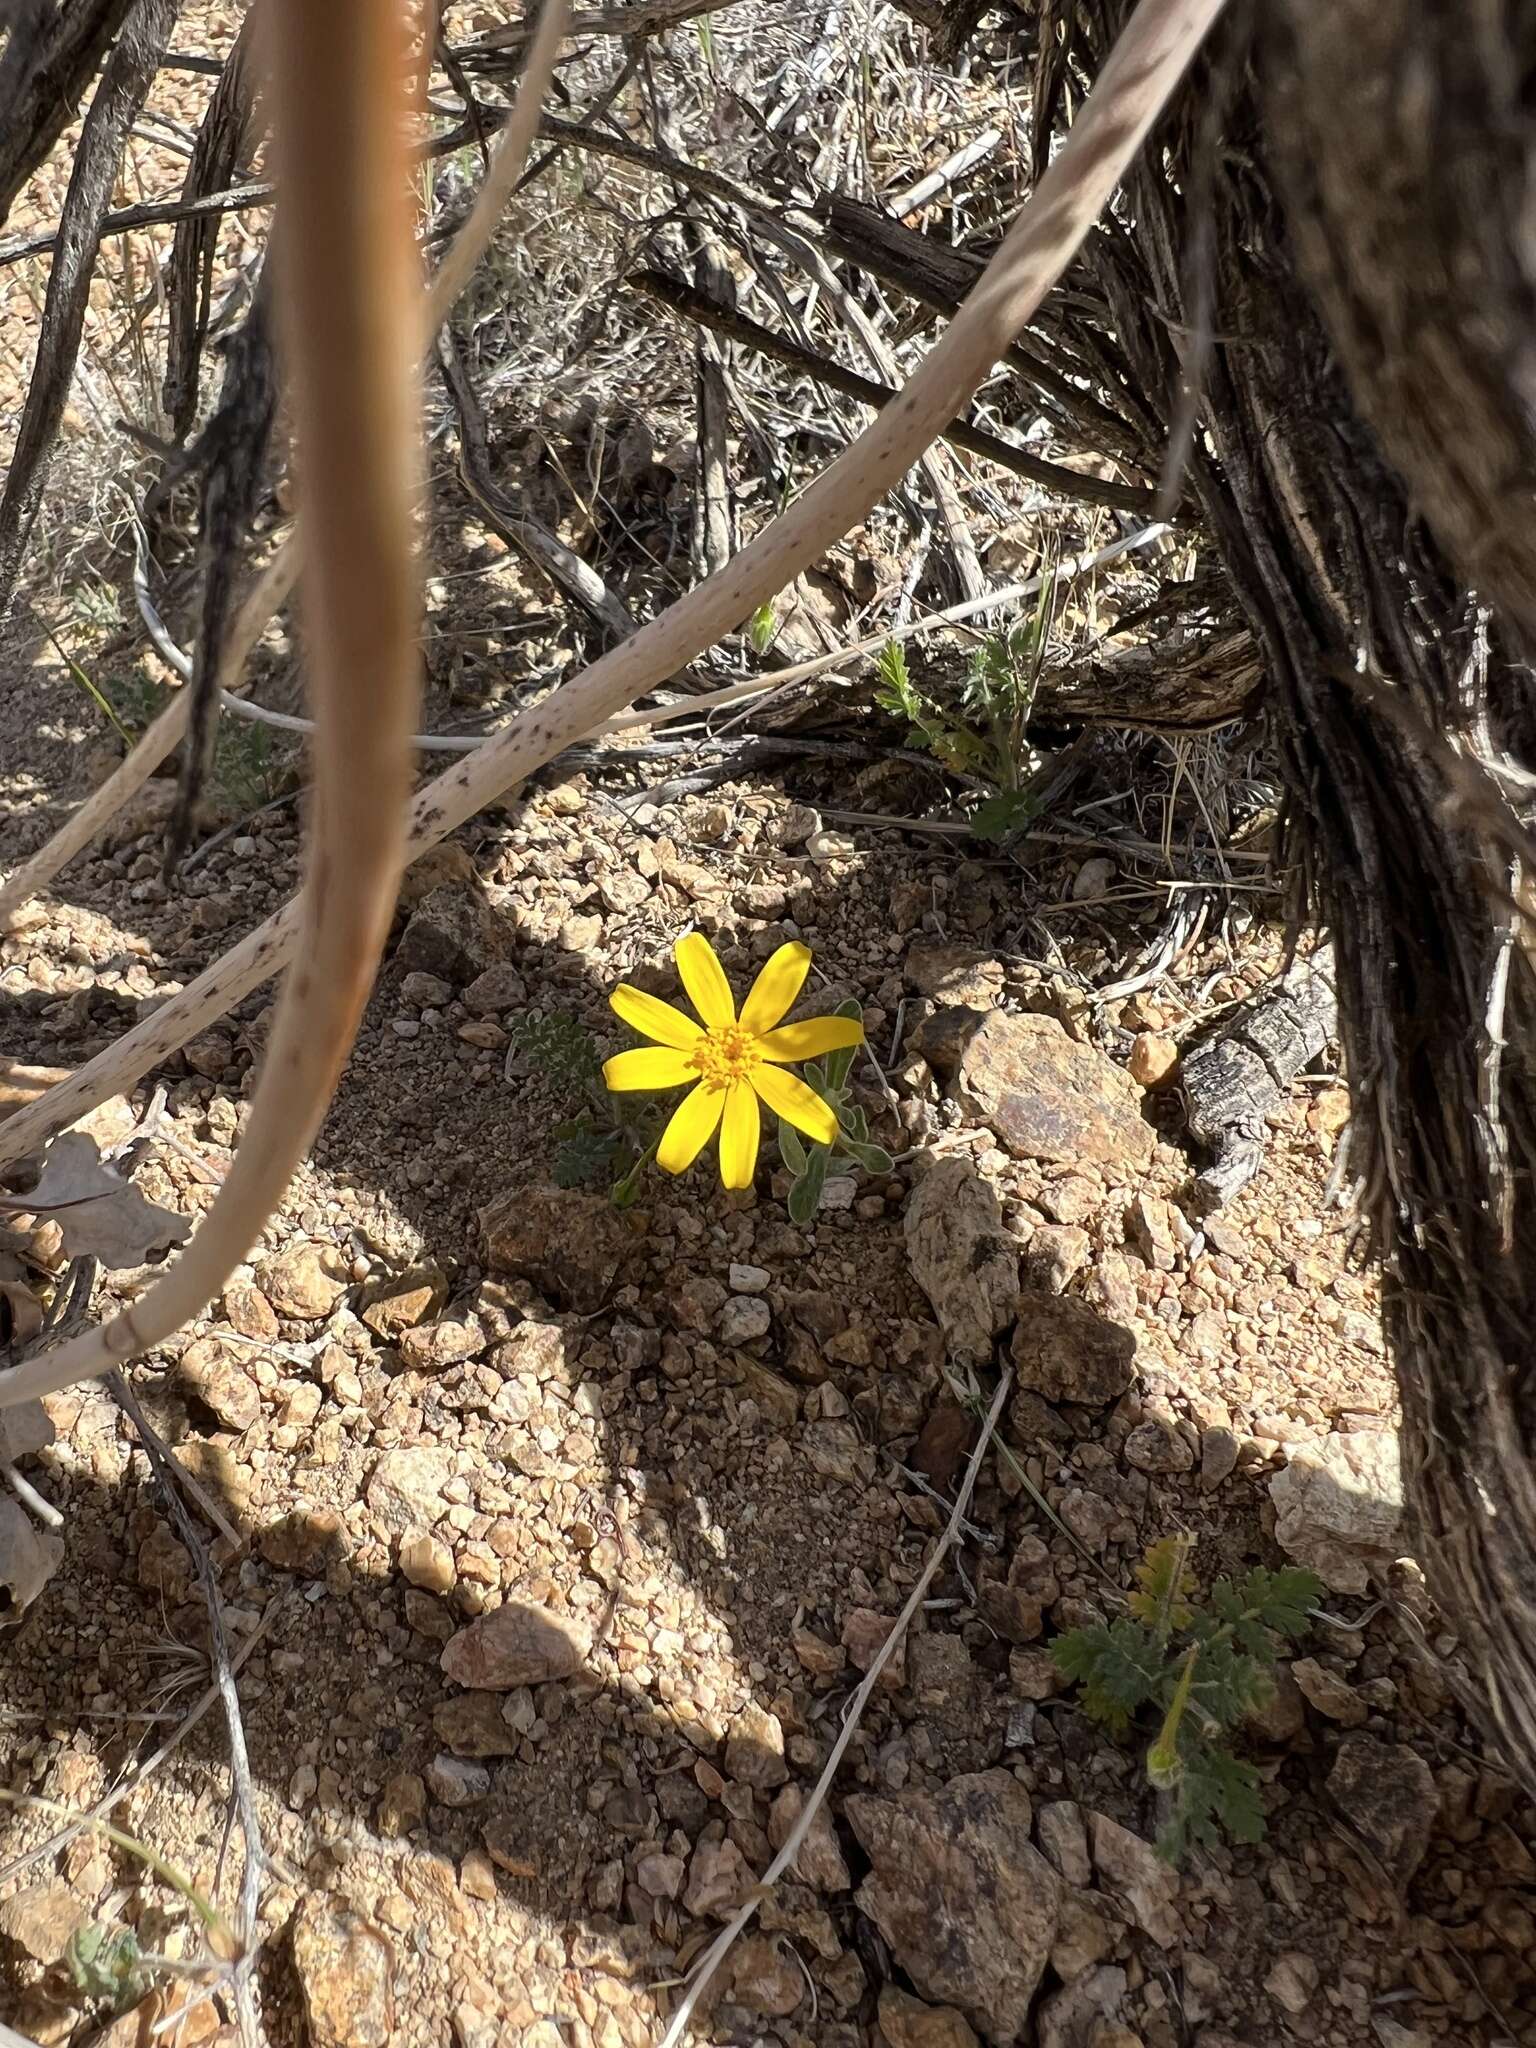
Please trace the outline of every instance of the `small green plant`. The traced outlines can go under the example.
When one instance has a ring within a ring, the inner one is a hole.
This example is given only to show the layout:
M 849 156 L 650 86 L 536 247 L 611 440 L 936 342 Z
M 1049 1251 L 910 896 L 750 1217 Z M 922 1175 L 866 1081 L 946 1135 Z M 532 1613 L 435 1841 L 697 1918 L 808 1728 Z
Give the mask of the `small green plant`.
M 210 781 L 212 793 L 218 802 L 240 816 L 258 809 L 276 795 L 289 764 L 286 750 L 278 745 L 270 726 L 231 715 L 220 720 Z M 140 669 L 97 681 L 55 640 L 54 644 L 76 684 L 126 746 L 132 746 L 165 707 L 169 694 Z
M 1139 1590 L 1129 1597 L 1126 1617 L 1073 1630 L 1052 1644 L 1053 1659 L 1064 1675 L 1080 1684 L 1082 1710 L 1123 1741 L 1141 1716 L 1158 1715 L 1157 1730 L 1145 1757 L 1149 1780 L 1166 1799 L 1168 1816 L 1157 1837 L 1160 1854 L 1176 1864 L 1191 1842 L 1210 1847 L 1222 1831 L 1238 1842 L 1257 1843 L 1265 1831 L 1258 1772 L 1231 1752 L 1228 1740 L 1245 1717 L 1272 1698 L 1277 1639 L 1303 1637 L 1321 1589 L 1316 1575 L 1301 1568 L 1253 1569 L 1240 1580 L 1220 1579 L 1211 1586 L 1203 1604 L 1187 1563 L 1193 1539 L 1178 1534 L 1151 1545 L 1136 1572 Z
M 1036 812 L 1029 784 L 1042 759 L 1028 743 L 1028 729 L 1054 621 L 1057 589 L 1055 544 L 1045 549 L 1040 562 L 1040 586 L 1033 610 L 1026 620 L 988 636 L 977 650 L 957 696 L 941 698 L 914 681 L 901 645 L 889 641 L 875 660 L 880 681 L 875 693 L 876 704 L 909 725 L 909 743 L 926 751 L 949 770 L 989 789 L 970 813 L 970 828 L 978 838 L 999 842 L 1024 827 Z
M 637 1199 L 644 1170 L 654 1153 L 660 1133 L 660 1116 L 625 1097 L 614 1097 L 603 1085 L 601 1060 L 590 1033 L 568 1013 L 530 1013 L 514 1021 L 507 1032 L 513 1048 L 548 1077 L 562 1094 L 583 1098 L 582 1107 L 555 1127 L 554 1180 L 561 1187 L 591 1186 L 607 1181 L 616 1207 L 629 1207 Z
M 872 1174 L 889 1174 L 893 1163 L 888 1151 L 869 1140 L 865 1111 L 852 1101 L 848 1078 L 858 1047 L 847 1047 L 828 1054 L 820 1061 L 808 1063 L 803 1071 L 806 1081 L 837 1114 L 840 1135 L 830 1144 L 810 1144 L 781 1117 L 778 1124 L 780 1155 L 793 1177 L 786 1205 L 791 1221 L 807 1225 L 819 1210 L 828 1173 L 838 1166 L 855 1165 Z M 850 998 L 834 1014 L 862 1020 L 862 1005 Z
M 142 1998 L 150 1986 L 150 1975 L 136 1935 L 131 1929 L 92 1922 L 77 1928 L 66 1945 L 62 1960 L 76 1989 L 84 1998 L 107 2003 L 114 2015 L 127 2011 Z

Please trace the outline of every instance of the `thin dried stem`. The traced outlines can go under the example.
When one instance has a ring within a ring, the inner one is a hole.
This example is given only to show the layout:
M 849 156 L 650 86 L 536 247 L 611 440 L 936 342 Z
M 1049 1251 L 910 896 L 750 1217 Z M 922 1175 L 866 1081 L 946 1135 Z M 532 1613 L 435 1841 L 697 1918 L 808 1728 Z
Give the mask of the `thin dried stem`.
M 670 676 L 789 584 L 867 513 L 965 404 L 1015 332 L 1032 316 L 1099 214 L 1221 8 L 1223 0 L 1141 0 L 1071 134 L 955 320 L 896 401 L 728 566 L 545 700 L 515 718 L 501 734 L 421 790 L 411 806 L 411 845 L 423 851 L 565 748 Z M 290 904 L 114 1049 L 108 1094 L 120 1088 L 266 978 L 286 958 L 300 927 Z M 121 1316 L 102 1340 L 66 1346 L 0 1375 L 0 1406 L 42 1394 L 115 1363 L 126 1353 L 111 1346 L 147 1341 Z M 8 1121 L 0 1132 L 0 1159 L 17 1156 L 82 1113 L 82 1103 L 109 1079 L 105 1065 L 87 1079 L 87 1069 Z M 355 755 L 371 720 L 360 712 L 357 727 L 334 747 L 352 789 L 366 786 Z M 263 1095 L 296 1052 L 281 1019 L 268 1054 Z M 190 1264 L 221 1210 L 218 1204 L 164 1289 Z M 251 1144 L 247 1137 L 220 1202 L 229 1199 Z M 203 1305 L 183 1293 L 178 1320 Z M 316 757 L 324 766 L 327 750 L 323 733 Z M 326 960 L 306 944 L 306 959 Z M 370 791 L 369 811 L 383 807 Z
M 705 1988 L 773 1885 L 792 1864 L 830 1790 L 843 1757 L 879 1679 L 903 1639 L 938 1570 L 964 1528 L 966 1514 L 987 1451 L 1012 1384 L 1012 1372 L 1005 1372 L 996 1390 L 946 1526 L 891 1629 L 849 1705 L 837 1739 L 818 1780 L 785 1841 L 767 1871 L 701 1959 L 684 1998 L 669 2025 L 660 2048 L 675 2048 Z
M 541 105 L 562 39 L 564 8 L 550 7 L 544 13 L 523 79 L 475 201 L 425 292 L 419 337 L 423 357 L 474 272 L 519 181 L 540 127 Z M 151 724 L 119 767 L 71 816 L 57 833 L 0 887 L 0 928 L 89 844 L 183 741 L 190 713 L 190 696 L 180 692 Z M 250 655 L 265 628 L 292 590 L 300 570 L 302 541 L 295 535 L 287 538 L 253 584 L 221 648 L 217 686 L 222 693 L 235 692 Z

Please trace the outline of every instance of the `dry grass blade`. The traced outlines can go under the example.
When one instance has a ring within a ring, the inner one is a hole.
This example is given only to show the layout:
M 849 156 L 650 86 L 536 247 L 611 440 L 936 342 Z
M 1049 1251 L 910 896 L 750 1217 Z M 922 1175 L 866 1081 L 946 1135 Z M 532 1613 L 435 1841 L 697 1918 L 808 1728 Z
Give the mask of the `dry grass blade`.
M 520 178 L 539 128 L 542 97 L 547 89 L 563 33 L 564 7 L 547 7 L 515 103 L 474 204 L 426 290 L 419 340 L 424 354 L 473 273 Z M 71 815 L 62 828 L 0 887 L 0 926 L 79 854 L 179 746 L 187 730 L 192 700 L 183 692 L 163 710 L 113 774 Z M 254 582 L 221 646 L 217 687 L 227 693 L 238 686 L 244 665 L 266 625 L 292 591 L 300 568 L 300 541 L 289 538 Z
M 953 324 L 894 403 L 730 565 L 544 701 L 512 720 L 500 735 L 426 787 L 413 801 L 411 827 L 412 854 L 422 852 L 547 761 L 688 664 L 696 654 L 786 587 L 867 512 L 968 400 L 989 368 L 1059 278 L 1115 188 L 1221 8 L 1223 0 L 1142 0 L 1075 127 Z M 0 1128 L 0 1161 L 24 1152 L 133 1080 L 271 975 L 288 958 L 299 928 L 290 903 L 111 1050 Z M 56 1354 L 0 1376 L 0 1406 L 66 1383 L 90 1368 Z
M 409 50 L 402 13 L 351 0 L 313 11 L 300 0 L 281 0 L 272 38 L 277 135 L 290 227 L 281 244 L 288 356 L 297 437 L 305 453 L 300 495 L 314 575 L 306 597 L 317 725 L 315 827 L 303 900 L 304 966 L 284 989 L 248 1131 L 221 1192 L 187 1254 L 143 1299 L 108 1322 L 13 1370 L 50 1379 L 100 1372 L 171 1333 L 214 1293 L 277 1202 L 327 1105 L 373 979 L 397 891 L 419 672 L 413 526 L 420 442 L 417 389 L 419 322 L 403 102 Z

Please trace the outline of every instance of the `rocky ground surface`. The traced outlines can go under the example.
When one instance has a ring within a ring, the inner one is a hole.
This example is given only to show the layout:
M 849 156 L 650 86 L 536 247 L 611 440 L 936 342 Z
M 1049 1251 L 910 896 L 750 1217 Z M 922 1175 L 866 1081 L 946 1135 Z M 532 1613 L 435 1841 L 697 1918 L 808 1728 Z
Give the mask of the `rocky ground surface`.
M 277 2043 L 637 2048 L 659 2038 L 684 1973 L 783 1843 L 944 1518 L 975 1430 L 951 1378 L 1011 1362 L 1018 1380 L 963 1533 L 863 1720 L 791 1875 L 765 1899 L 697 2023 L 702 2038 L 898 2048 L 1222 2048 L 1293 2041 L 1352 2048 L 1536 2042 L 1534 1814 L 1453 1705 L 1458 1649 L 1400 1552 L 1393 1395 L 1370 1275 L 1325 1187 L 1348 1100 L 1328 1075 L 1293 1087 L 1256 1183 L 1219 1217 L 1194 1214 L 1175 1058 L 1278 969 L 1278 931 L 1197 947 L 1149 991 L 1096 1002 L 1136 948 L 1103 860 L 967 860 L 945 843 L 836 832 L 780 790 L 732 789 L 630 812 L 577 776 L 477 825 L 415 874 L 340 1098 L 279 1219 L 210 1315 L 131 1374 L 143 1405 L 238 1539 L 210 1535 L 236 1654 L 262 1834 L 260 2006 Z M 691 925 L 709 932 L 737 986 L 786 935 L 814 947 L 817 1011 L 856 994 L 874 1053 L 855 1078 L 892 1173 L 837 1183 L 812 1227 L 792 1226 L 771 1156 L 748 1196 L 723 1197 L 706 1164 L 621 1213 L 551 1170 L 569 1093 L 516 1049 L 529 1012 L 568 1014 L 608 1050 L 625 1039 L 605 1003 L 620 976 L 673 993 L 670 942 Z M 66 1557 L 0 1662 L 0 1768 L 10 1790 L 85 1809 L 184 1718 L 207 1684 L 205 1603 L 132 1428 L 98 1386 L 50 1400 L 58 1440 L 27 1468 L 66 1518 Z M 1059 1631 L 1117 1607 L 1148 1542 L 1187 1529 L 1201 1578 L 1295 1556 L 1323 1572 L 1324 1610 L 1244 1744 L 1261 1769 L 1268 1841 L 1163 1865 L 1140 1758 L 1087 1721 L 1048 1655 Z M 299 848 L 290 810 L 246 823 L 169 893 L 159 878 L 160 784 L 0 949 L 0 1050 L 68 1065 L 93 1052 L 288 893 Z M 174 1960 L 206 1952 L 187 1902 L 120 1844 L 24 1808 L 0 1828 L 0 2011 L 45 2045 L 103 2018 L 59 1967 L 72 1932 L 95 1920 Z M 189 1215 L 207 1204 L 240 1130 L 267 1012 L 258 995 L 166 1070 L 167 1112 L 139 1183 Z M 230 1908 L 227 1746 L 216 1710 L 112 1808 L 112 1820 Z M 184 2040 L 222 2023 L 193 1983 Z M 40 813 L 19 819 L 5 858 L 41 834 Z
M 880 762 L 665 801 L 636 801 L 637 774 L 568 778 L 483 818 L 412 873 L 377 995 L 314 1155 L 248 1265 L 201 1321 L 129 1375 L 146 1413 L 196 1483 L 236 1665 L 263 1849 L 255 1988 L 265 2037 L 283 2048 L 640 2048 L 661 2038 L 683 1976 L 784 1844 L 949 1512 L 976 1430 L 954 1387 L 1017 1380 L 960 1536 L 854 1734 L 829 1800 L 695 2020 L 699 2039 L 827 2048 L 1441 2048 L 1536 2048 L 1536 1814 L 1457 1708 L 1457 1641 L 1426 1597 L 1399 1514 L 1394 1397 L 1369 1267 L 1328 1187 L 1349 1103 L 1336 1075 L 1296 1080 L 1272 1123 L 1260 1177 L 1218 1216 L 1200 1214 L 1176 1063 L 1280 971 L 1279 928 L 1228 914 L 1140 992 L 1114 998 L 1177 903 L 1155 844 L 1119 867 L 1092 835 L 1110 821 L 1177 837 L 1141 767 L 1004 859 L 950 839 L 847 827 L 835 812 L 911 814 L 933 799 L 936 777 Z M 62 1564 L 0 1646 L 0 1789 L 25 1803 L 0 1810 L 0 2018 L 43 2046 L 234 2038 L 196 1966 L 210 1947 L 187 1891 L 236 1912 L 239 1856 L 199 1572 L 129 1420 L 93 1385 L 49 1401 L 56 1437 L 22 1471 L 64 1518 Z M 749 1196 L 724 1198 L 705 1164 L 618 1213 L 600 1190 L 557 1185 L 558 1132 L 581 1098 L 519 1049 L 530 1014 L 571 1017 L 606 1051 L 625 1042 L 606 1001 L 621 976 L 672 995 L 671 942 L 694 926 L 710 933 L 736 986 L 788 935 L 815 948 L 811 1010 L 860 999 L 872 1049 L 855 1082 L 891 1174 L 834 1180 L 814 1225 L 793 1226 L 771 1155 Z M 293 890 L 300 846 L 291 775 L 240 755 L 182 877 L 160 879 L 169 784 L 151 787 L 0 944 L 0 1059 L 74 1066 L 187 981 Z M 1120 1747 L 1084 1715 L 1048 1648 L 1065 1629 L 1118 1612 L 1148 1544 L 1183 1530 L 1202 1581 L 1294 1557 L 1324 1577 L 1323 1608 L 1241 1745 L 1261 1770 L 1268 1839 L 1162 1864 L 1140 1740 Z M 121 412 L 154 423 L 158 380 L 139 331 L 159 280 L 139 241 L 105 252 L 64 454 L 41 532 L 63 645 L 125 711 L 152 701 L 124 574 Z M 456 506 L 428 598 L 429 724 L 479 716 L 572 658 L 561 605 Z M 0 870 L 33 849 L 118 752 L 28 620 L 26 653 L 0 648 Z M 267 1024 L 262 992 L 149 1080 L 167 1092 L 137 1183 L 188 1217 L 208 1205 L 240 1134 Z M 646 459 L 603 475 L 637 603 L 687 550 L 691 468 L 662 458 L 694 407 L 689 369 Z M 0 420 L 15 429 L 47 272 L 31 261 L 0 276 Z M 843 563 L 852 596 L 797 644 L 781 618 L 781 659 L 845 642 L 851 609 L 907 585 L 865 535 Z M 93 1925 L 160 1958 L 112 2004 L 65 1965 Z M 1038 522 L 996 533 L 971 504 L 994 576 L 1039 558 Z M 45 1296 L 60 1253 L 45 1227 L 0 1286 Z M 227 50 L 236 18 L 217 4 L 183 10 L 183 47 Z M 8 225 L 51 221 L 69 172 L 66 145 Z M 257 661 L 280 707 L 300 701 L 284 631 Z M 130 147 L 144 189 L 175 189 L 162 132 Z M 227 223 L 220 275 L 248 266 L 259 224 Z M 148 1085 L 99 1125 L 122 1139 L 151 1102 Z M 189 626 L 191 537 L 167 614 Z M 69 1826 L 104 1799 L 118 1838 Z M 129 1298 L 151 1275 L 117 1274 L 98 1305 Z M 578 549 L 591 537 L 565 503 L 559 530 Z

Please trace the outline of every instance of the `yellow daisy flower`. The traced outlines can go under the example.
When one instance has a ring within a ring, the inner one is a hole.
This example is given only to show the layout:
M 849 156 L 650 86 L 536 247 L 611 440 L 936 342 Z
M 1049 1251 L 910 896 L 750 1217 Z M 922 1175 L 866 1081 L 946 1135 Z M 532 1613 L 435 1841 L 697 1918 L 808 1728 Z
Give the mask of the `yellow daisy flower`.
M 839 1129 L 835 1113 L 809 1085 L 784 1066 L 862 1042 L 862 1024 L 855 1018 L 826 1016 L 785 1024 L 780 1022 L 798 996 L 810 965 L 811 951 L 798 941 L 782 945 L 763 966 L 738 1016 L 729 983 L 713 948 L 700 932 L 678 941 L 674 959 L 702 1025 L 671 1004 L 625 983 L 614 989 L 609 1002 L 621 1019 L 656 1044 L 619 1053 L 603 1065 L 604 1082 L 611 1091 L 653 1091 L 695 1083 L 668 1121 L 655 1158 L 669 1174 L 686 1172 L 718 1128 L 721 1177 L 726 1189 L 744 1189 L 752 1183 L 760 1145 L 760 1101 L 816 1143 L 831 1143 Z

